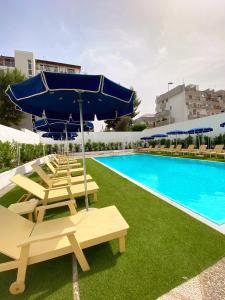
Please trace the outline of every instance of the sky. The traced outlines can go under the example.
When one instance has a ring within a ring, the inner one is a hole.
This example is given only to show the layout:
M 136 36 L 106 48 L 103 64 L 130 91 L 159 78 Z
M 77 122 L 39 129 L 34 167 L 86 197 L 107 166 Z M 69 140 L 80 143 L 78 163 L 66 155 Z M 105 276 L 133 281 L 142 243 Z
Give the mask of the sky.
M 90 74 L 103 74 L 113 80 L 127 87 L 133 87 L 142 101 L 139 108 L 140 114 L 155 112 L 155 100 L 156 96 L 166 92 L 168 87 L 168 82 L 173 82 L 174 86 L 183 83 L 187 84 L 191 83 L 199 85 L 200 89 L 212 88 L 217 89 L 225 89 L 225 0 L 219 0 L 88 0 L 18 0 L 0 0 L 0 6 L 3 12 L 0 19 L 0 54 L 13 56 L 15 49 L 34 52 L 36 58 L 81 65 L 82 72 Z M 97 125 L 98 129 L 101 129 L 101 125 Z

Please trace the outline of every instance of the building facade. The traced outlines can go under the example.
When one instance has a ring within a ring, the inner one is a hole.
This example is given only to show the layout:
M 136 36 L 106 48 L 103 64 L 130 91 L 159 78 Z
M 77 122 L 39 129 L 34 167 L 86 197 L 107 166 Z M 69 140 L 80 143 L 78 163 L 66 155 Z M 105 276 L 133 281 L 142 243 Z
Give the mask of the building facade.
M 156 126 L 161 126 L 177 122 L 181 122 L 194 119 L 208 116 L 221 113 L 225 111 L 225 90 L 220 90 L 216 91 L 212 89 L 203 90 L 199 90 L 198 86 L 192 84 L 185 86 L 184 84 L 176 87 L 165 93 L 161 95 L 156 97 L 156 107 L 155 122 Z
M 81 66 L 72 64 L 68 64 L 59 62 L 44 60 L 40 59 L 36 59 L 33 52 L 15 50 L 14 56 L 6 56 L 0 55 L 0 71 L 10 70 L 17 69 L 21 71 L 28 79 L 35 75 L 39 73 L 43 70 L 46 71 L 63 73 L 67 73 L 76 74 L 81 72 Z M 32 130 L 32 116 L 28 114 L 24 114 L 24 118 L 19 126 L 15 126 L 16 129 L 24 128 Z

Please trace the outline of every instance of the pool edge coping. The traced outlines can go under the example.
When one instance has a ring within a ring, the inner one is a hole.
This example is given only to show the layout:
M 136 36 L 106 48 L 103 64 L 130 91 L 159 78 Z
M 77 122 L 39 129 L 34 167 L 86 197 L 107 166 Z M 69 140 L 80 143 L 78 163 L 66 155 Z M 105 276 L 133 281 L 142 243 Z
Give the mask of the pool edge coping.
M 225 235 L 225 224 L 219 225 L 202 216 L 187 208 L 174 201 L 150 188 L 149 188 L 135 180 L 111 167 L 110 167 L 103 163 L 97 160 L 93 157 L 91 157 L 91 159 L 109 169 L 122 177 L 126 179 L 145 190 L 150 193 L 180 210 L 192 217 L 203 223 L 208 226 L 217 231 Z

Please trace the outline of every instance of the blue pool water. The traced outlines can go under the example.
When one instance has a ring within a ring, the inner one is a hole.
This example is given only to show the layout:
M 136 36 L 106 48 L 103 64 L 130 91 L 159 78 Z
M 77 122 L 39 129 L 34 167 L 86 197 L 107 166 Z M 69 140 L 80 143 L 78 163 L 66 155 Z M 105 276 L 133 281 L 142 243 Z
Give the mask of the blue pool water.
M 223 163 L 209 162 L 205 161 L 158 156 L 141 154 L 136 154 L 134 155 L 104 157 L 97 157 L 96 160 L 116 170 L 151 189 L 167 197 L 185 207 L 201 215 L 215 223 L 220 224 L 225 223 L 225 164 Z

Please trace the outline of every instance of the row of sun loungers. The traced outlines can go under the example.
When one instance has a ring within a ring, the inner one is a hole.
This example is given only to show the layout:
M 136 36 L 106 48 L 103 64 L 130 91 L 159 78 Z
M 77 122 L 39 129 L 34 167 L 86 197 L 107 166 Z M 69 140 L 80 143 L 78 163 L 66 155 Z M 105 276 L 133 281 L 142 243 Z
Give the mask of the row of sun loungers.
M 9 291 L 13 294 L 21 294 L 25 289 L 25 284 L 26 272 L 28 265 L 44 261 L 70 253 L 74 253 L 83 271 L 88 271 L 90 268 L 82 249 L 86 248 L 115 239 L 119 239 L 119 250 L 121 253 L 125 251 L 125 237 L 129 227 L 128 225 L 115 206 L 103 207 L 105 208 L 77 212 L 77 207 L 76 198 L 80 197 L 85 195 L 83 169 L 81 165 L 72 157 L 59 156 L 53 155 L 50 159 L 46 159 L 45 163 L 49 170 L 50 174 L 42 167 L 36 164 L 32 165 L 33 170 L 40 178 L 41 182 L 37 182 L 21 174 L 17 174 L 11 178 L 11 182 L 24 189 L 28 194 L 21 199 L 26 200 L 25 204 L 32 200 L 38 205 L 35 210 L 36 222 L 26 219 L 11 209 L 0 206 L 0 252 L 12 259 L 4 263 L 0 263 L 0 272 L 13 269 L 17 269 L 17 280 L 11 284 Z M 68 206 L 70 211 L 70 216 L 47 221 L 43 222 L 45 213 L 49 209 L 54 208 Z M 87 191 L 88 195 L 93 195 L 94 201 L 97 201 L 97 194 L 99 187 L 89 174 L 87 177 Z M 23 205 L 23 202 L 10 205 L 13 207 Z M 33 197 L 37 199 L 28 200 Z
M 189 145 L 187 149 L 182 149 L 182 145 L 178 144 L 176 147 L 172 144 L 169 148 L 165 148 L 165 145 L 160 146 L 158 145 L 153 148 L 152 146 L 151 146 L 147 148 L 139 148 L 138 151 L 142 153 L 149 153 L 147 152 L 156 153 L 165 153 L 169 154 L 184 155 L 186 154 L 191 155 L 199 155 L 211 157 L 213 156 L 217 157 L 221 157 L 225 158 L 225 156 L 224 145 L 216 145 L 214 149 L 207 149 L 207 145 L 202 145 L 198 148 L 200 149 L 195 149 L 195 145 L 191 144 L 192 145 Z

